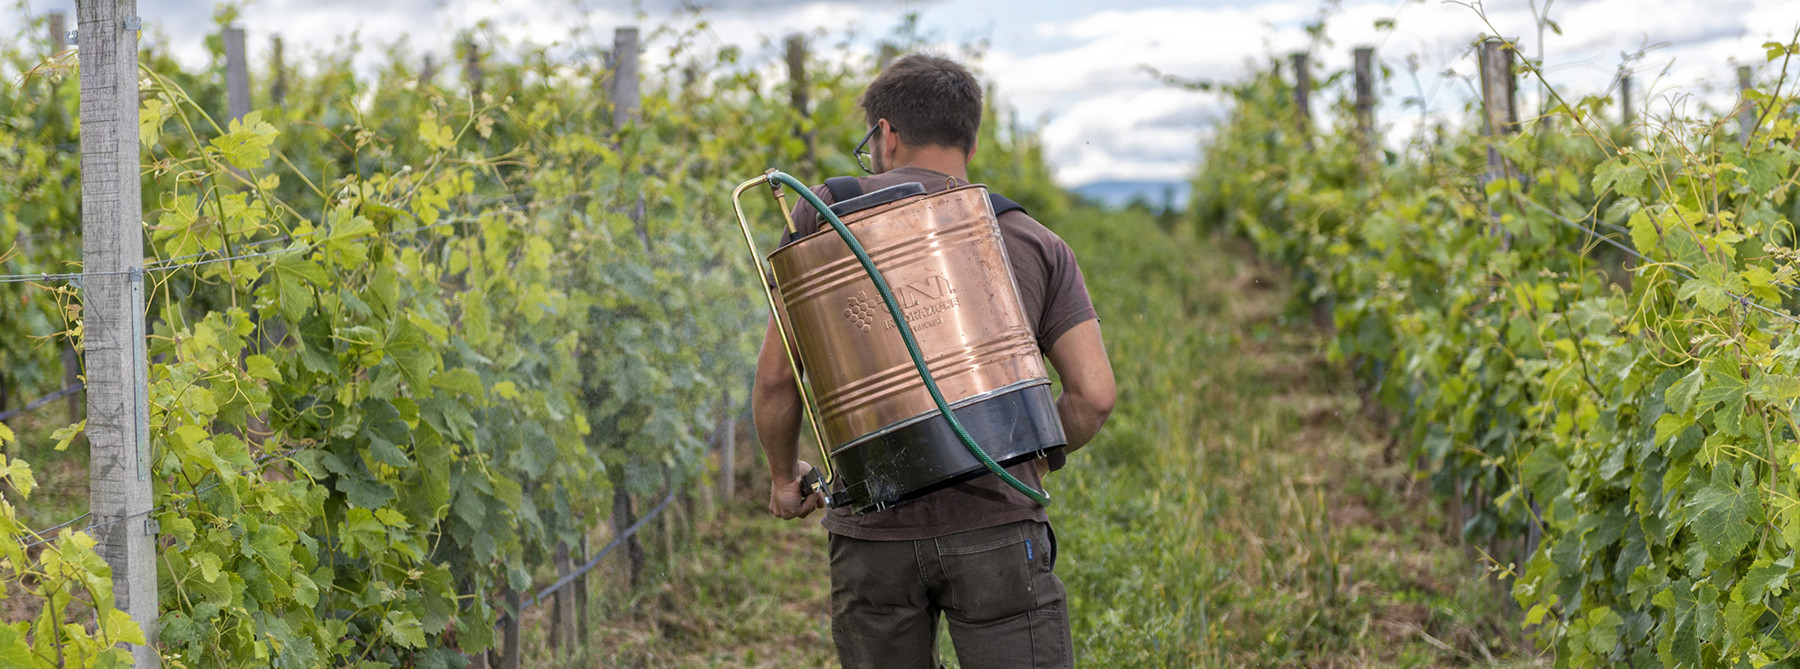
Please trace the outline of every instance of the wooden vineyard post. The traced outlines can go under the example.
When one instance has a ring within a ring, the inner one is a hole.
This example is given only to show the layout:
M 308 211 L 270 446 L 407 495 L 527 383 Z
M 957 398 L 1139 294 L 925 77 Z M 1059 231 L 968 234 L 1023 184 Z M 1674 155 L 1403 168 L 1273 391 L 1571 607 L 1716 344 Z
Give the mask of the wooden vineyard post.
M 245 42 L 245 32 L 240 28 L 230 27 L 223 30 L 224 49 L 226 61 L 226 77 L 229 118 L 238 121 L 251 111 L 250 83 Z
M 138 31 L 137 0 L 85 0 L 78 5 L 80 89 L 83 272 L 82 283 L 89 421 L 85 432 L 90 443 L 90 510 L 97 552 L 111 566 L 115 604 L 138 624 L 147 639 L 156 640 L 158 615 L 155 530 L 152 508 L 144 318 L 143 248 L 139 144 Z M 159 658 L 153 643 L 129 646 L 135 668 L 157 667 Z
M 1355 104 L 1359 136 L 1364 154 L 1372 159 L 1377 153 L 1374 112 L 1376 101 L 1374 89 L 1374 47 L 1359 47 L 1354 50 L 1354 74 Z
M 279 107 L 284 104 L 287 86 L 286 71 L 284 60 L 284 45 L 281 36 L 273 36 L 271 45 L 272 75 L 273 80 L 270 90 L 270 101 L 273 106 Z
M 1751 141 L 1757 127 L 1758 117 L 1756 110 L 1756 104 L 1750 99 L 1748 94 L 1752 88 L 1752 69 L 1748 66 L 1741 66 L 1736 69 L 1740 90 L 1740 100 L 1738 118 L 1742 143 L 1747 146 Z
M 48 13 L 48 54 L 54 54 L 59 53 L 65 50 L 67 42 L 66 14 L 60 11 Z
M 576 621 L 579 644 L 585 644 L 591 631 L 590 622 L 588 579 L 585 570 L 572 584 L 575 590 Z M 578 544 L 578 558 L 584 565 L 590 558 L 588 532 L 584 529 Z M 581 523 L 581 527 L 586 527 L 585 523 Z
M 483 92 L 483 75 L 479 48 L 472 35 L 463 43 L 464 55 L 464 72 L 465 80 L 470 90 L 471 98 L 478 101 L 481 97 Z
M 737 412 L 731 401 L 730 392 L 724 392 L 719 440 L 722 456 L 720 490 L 721 504 L 728 508 L 735 495 L 736 452 L 737 448 L 736 437 L 736 422 Z
M 509 587 L 504 588 L 504 597 L 507 609 L 507 614 L 503 621 L 503 652 L 500 664 L 501 669 L 522 669 L 521 627 L 522 605 L 520 594 Z
M 1309 56 L 1305 53 L 1295 53 L 1290 55 L 1290 60 L 1294 75 L 1294 102 L 1297 110 L 1296 120 L 1298 130 L 1303 137 L 1308 133 L 1310 126 L 1310 109 L 1309 105 L 1310 85 Z
M 73 387 L 80 382 L 80 361 L 78 352 L 72 346 L 62 350 L 63 374 L 63 384 L 64 388 Z M 74 424 L 80 420 L 81 412 L 82 394 L 76 394 L 69 397 L 67 410 L 69 423 Z
M 885 70 L 888 65 L 899 56 L 899 51 L 898 47 L 890 43 L 883 43 L 880 48 L 877 62 L 878 66 L 878 70 Z
M 576 614 L 577 604 L 575 590 L 569 586 L 556 591 L 553 596 L 551 643 L 552 648 L 559 653 L 566 649 L 572 654 L 580 645 L 580 639 L 577 635 Z M 553 559 L 558 582 L 573 571 L 569 545 L 563 541 L 558 541 Z
M 1498 38 L 1489 38 L 1481 44 L 1479 53 L 1484 116 L 1482 135 L 1489 137 L 1487 167 L 1484 184 L 1510 177 L 1511 171 L 1499 148 L 1505 136 L 1518 131 L 1512 46 Z M 1501 235 L 1498 211 L 1491 211 L 1490 234 Z
M 422 88 L 428 87 L 432 85 L 436 74 L 436 66 L 432 54 L 428 53 L 424 55 L 421 69 L 418 80 L 418 86 Z
M 804 162 L 811 176 L 817 176 L 818 171 L 815 142 L 816 132 L 802 127 L 810 117 L 808 86 L 805 67 L 806 53 L 806 44 L 802 35 L 796 34 L 788 37 L 786 41 L 786 61 L 790 85 L 790 101 L 793 109 L 802 121 L 795 126 L 794 135 L 804 141 Z

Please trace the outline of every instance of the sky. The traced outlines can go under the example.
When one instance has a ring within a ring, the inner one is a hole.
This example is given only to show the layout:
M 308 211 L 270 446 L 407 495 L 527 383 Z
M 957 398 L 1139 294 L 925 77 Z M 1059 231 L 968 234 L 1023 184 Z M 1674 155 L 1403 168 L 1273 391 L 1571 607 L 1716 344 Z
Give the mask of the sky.
M 404 40 L 411 51 L 444 57 L 455 34 L 482 20 L 511 41 L 570 45 L 622 26 L 693 25 L 694 8 L 708 21 L 707 38 L 743 47 L 750 66 L 778 68 L 781 38 L 795 31 L 823 34 L 871 57 L 880 40 L 914 12 L 923 35 L 945 53 L 964 54 L 963 44 L 986 44 L 975 64 L 1024 124 L 1040 130 L 1060 184 L 1070 186 L 1119 180 L 1180 181 L 1196 173 L 1202 139 L 1230 110 L 1226 96 L 1174 86 L 1159 79 L 1157 72 L 1192 81 L 1230 82 L 1293 51 L 1312 51 L 1315 79 L 1348 66 L 1354 46 L 1373 46 L 1389 75 L 1378 88 L 1380 125 L 1390 146 L 1435 123 L 1462 123 L 1477 69 L 1471 45 L 1480 35 L 1497 33 L 1518 40 L 1527 56 L 1542 59 L 1546 76 L 1565 98 L 1609 92 L 1622 68 L 1633 73 L 1640 116 L 1652 119 L 1734 104 L 1737 65 L 1752 65 L 1759 81 L 1775 81 L 1782 62 L 1765 63 L 1763 42 L 1792 43 L 1800 26 L 1800 1 L 1779 0 L 1496 0 L 1484 3 L 1429 0 L 963 0 L 822 0 L 807 2 L 751 0 L 250 0 L 238 24 L 247 29 L 253 63 L 267 58 L 270 34 L 281 33 L 289 53 L 338 49 L 353 30 L 367 46 Z M 165 40 L 186 64 L 206 63 L 202 37 L 212 30 L 213 0 L 138 0 L 152 39 Z M 14 0 L 22 6 L 0 14 L 0 34 L 17 35 L 30 16 L 52 11 L 74 12 L 74 0 Z M 1522 81 L 1520 110 L 1538 110 L 1539 86 Z M 1342 81 L 1316 95 L 1315 111 L 1349 87 Z M 1324 42 L 1310 38 L 1305 27 L 1325 17 Z M 660 55 L 653 40 L 644 55 L 652 66 Z

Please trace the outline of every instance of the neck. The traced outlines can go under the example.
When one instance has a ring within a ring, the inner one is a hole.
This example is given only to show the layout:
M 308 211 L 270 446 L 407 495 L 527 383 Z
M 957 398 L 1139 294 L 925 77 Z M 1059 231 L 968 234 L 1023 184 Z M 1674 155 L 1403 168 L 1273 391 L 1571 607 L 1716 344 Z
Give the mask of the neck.
M 896 167 L 912 167 L 932 170 L 967 182 L 967 166 L 968 156 L 963 150 L 953 147 L 937 146 L 905 147 L 896 158 Z

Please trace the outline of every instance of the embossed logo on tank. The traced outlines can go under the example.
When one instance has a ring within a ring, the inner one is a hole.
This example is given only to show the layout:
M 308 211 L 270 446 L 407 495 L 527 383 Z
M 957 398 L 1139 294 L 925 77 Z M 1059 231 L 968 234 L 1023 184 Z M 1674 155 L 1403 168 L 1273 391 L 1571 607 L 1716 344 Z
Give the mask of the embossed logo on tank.
M 902 286 L 900 292 L 901 301 L 905 309 L 911 309 L 919 306 L 923 302 L 929 301 L 933 302 L 945 300 L 956 293 L 946 278 L 934 275 L 918 282 Z M 909 315 L 908 320 L 913 320 Z
M 921 281 L 900 286 L 897 292 L 906 320 L 915 332 L 940 325 L 944 322 L 941 314 L 960 305 L 954 289 L 945 277 L 933 275 Z M 865 332 L 869 332 L 878 317 L 886 331 L 895 330 L 894 320 L 887 315 L 886 307 L 879 301 L 871 298 L 863 291 L 848 299 L 843 315 L 854 326 Z
M 942 315 L 960 305 L 954 289 L 945 277 L 933 275 L 921 281 L 901 286 L 899 300 L 903 306 L 903 312 L 907 322 L 916 333 L 945 323 Z M 895 327 L 892 318 L 884 319 L 885 329 L 891 330 Z
M 855 296 L 848 298 L 848 305 L 843 311 L 843 315 L 854 326 L 865 332 L 870 330 L 874 320 L 875 306 L 867 297 L 865 293 L 860 292 Z

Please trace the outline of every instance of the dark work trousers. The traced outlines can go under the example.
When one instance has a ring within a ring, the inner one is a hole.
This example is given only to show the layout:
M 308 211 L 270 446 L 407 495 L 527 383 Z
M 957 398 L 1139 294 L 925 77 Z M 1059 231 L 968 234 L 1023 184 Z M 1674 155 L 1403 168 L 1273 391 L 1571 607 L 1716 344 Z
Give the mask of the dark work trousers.
M 898 541 L 866 541 L 833 534 L 829 540 L 832 587 L 832 632 L 841 663 L 847 669 L 928 669 L 934 666 L 939 613 L 945 614 L 958 661 L 964 669 L 1035 668 L 1065 668 L 1074 666 L 1064 586 L 1053 572 L 1055 556 L 1054 536 L 1048 524 L 1028 520 L 930 539 Z

